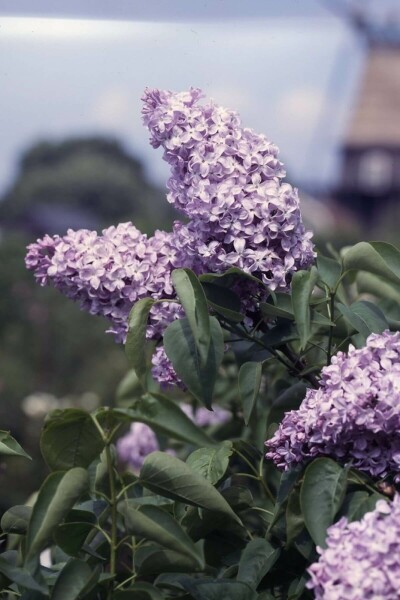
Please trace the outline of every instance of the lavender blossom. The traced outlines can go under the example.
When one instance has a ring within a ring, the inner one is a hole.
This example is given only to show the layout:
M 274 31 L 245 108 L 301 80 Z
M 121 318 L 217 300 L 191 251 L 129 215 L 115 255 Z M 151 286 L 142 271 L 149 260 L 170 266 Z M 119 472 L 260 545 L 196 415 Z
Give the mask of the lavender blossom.
M 159 446 L 157 438 L 154 432 L 144 423 L 136 422 L 131 425 L 129 432 L 118 440 L 116 446 L 119 459 L 131 467 L 133 471 L 138 472 L 142 466 L 146 456 L 155 451 L 159 451 Z
M 181 381 L 177 376 L 170 360 L 167 356 L 163 346 L 158 346 L 155 350 L 152 357 L 152 377 L 164 388 L 168 388 L 173 386 L 184 387 Z
M 183 265 L 190 266 L 190 260 L 177 246 L 174 235 L 157 230 L 153 237 L 148 238 L 130 223 L 125 223 L 106 229 L 99 236 L 95 231 L 81 230 L 77 231 L 69 230 L 65 236 L 45 237 L 28 247 L 26 262 L 27 268 L 34 271 L 36 280 L 42 285 L 52 285 L 68 297 L 80 303 L 81 308 L 95 315 L 102 315 L 111 321 L 111 332 L 115 334 L 118 341 L 124 341 L 127 331 L 128 316 L 133 304 L 142 298 L 150 296 L 155 299 L 175 297 L 171 279 L 172 270 Z M 175 318 L 182 315 L 180 305 L 173 303 L 162 303 L 154 306 L 151 311 L 147 336 L 152 339 L 160 339 L 166 326 Z
M 400 496 L 396 495 L 392 503 L 388 504 L 385 500 L 378 501 L 375 510 L 365 515 L 361 521 L 349 523 L 345 517 L 328 529 L 327 549 L 316 548 L 320 555 L 319 561 L 308 569 L 312 579 L 306 584 L 308 588 L 313 590 L 316 600 L 394 600 L 399 598 L 400 582 Z
M 176 208 L 190 219 L 188 226 L 176 223 L 175 230 L 187 252 L 199 263 L 199 269 L 221 273 L 234 265 L 258 277 L 271 289 L 286 289 L 292 272 L 309 266 L 315 257 L 310 233 L 305 230 L 301 217 L 297 192 L 288 184 L 279 182 L 285 174 L 282 163 L 278 159 L 278 148 L 264 136 L 242 126 L 239 116 L 234 112 L 211 103 L 199 104 L 202 93 L 197 88 L 181 93 L 147 89 L 144 96 L 143 119 L 150 132 L 150 141 L 154 148 L 162 146 L 164 150 L 163 158 L 170 164 L 172 174 L 168 182 L 168 199 Z
M 342 464 L 348 464 L 375 477 L 398 474 L 400 470 L 400 332 L 393 333 L 386 331 L 382 334 L 371 334 L 363 348 L 359 349 L 350 346 L 347 354 L 340 352 L 333 357 L 331 366 L 323 367 L 319 389 L 308 391 L 299 409 L 287 413 L 274 436 L 266 442 L 268 449 L 266 457 L 274 461 L 277 466 L 284 469 L 318 456 L 330 456 Z
M 223 424 L 231 419 L 231 413 L 219 406 L 214 406 L 212 411 L 211 411 L 204 407 L 199 407 L 195 409 L 190 404 L 181 404 L 180 406 L 183 412 L 199 427 L 204 427 Z

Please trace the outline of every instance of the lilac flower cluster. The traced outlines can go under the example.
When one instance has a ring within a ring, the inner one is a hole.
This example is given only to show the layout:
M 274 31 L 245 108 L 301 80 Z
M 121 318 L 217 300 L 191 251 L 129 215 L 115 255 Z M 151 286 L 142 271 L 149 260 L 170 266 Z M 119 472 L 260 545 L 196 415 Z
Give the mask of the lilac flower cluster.
M 139 299 L 150 296 L 155 299 L 175 297 L 170 275 L 173 269 L 188 263 L 187 257 L 179 250 L 172 234 L 156 231 L 153 237 L 148 238 L 130 223 L 124 223 L 104 230 L 100 236 L 94 231 L 83 230 L 75 231 L 69 230 L 65 236 L 45 237 L 28 247 L 26 262 L 27 268 L 33 270 L 37 281 L 42 285 L 51 284 L 69 298 L 79 302 L 82 308 L 92 314 L 104 316 L 112 322 L 112 331 L 120 342 L 125 340 L 127 329 L 127 319 L 133 304 Z M 159 339 L 165 328 L 180 312 L 179 305 L 174 303 L 162 303 L 154 306 L 149 319 L 148 338 Z
M 287 413 L 274 436 L 266 442 L 268 449 L 266 457 L 274 461 L 278 467 L 288 469 L 293 465 L 318 456 L 330 456 L 342 464 L 348 464 L 375 477 L 383 477 L 389 474 L 398 474 L 400 470 L 400 332 L 393 333 L 386 331 L 382 334 L 371 334 L 363 348 L 359 349 L 350 346 L 347 354 L 340 352 L 332 359 L 332 365 L 323 368 L 319 389 L 308 391 L 299 409 Z
M 140 232 L 129 222 L 104 230 L 101 235 L 89 230 L 70 231 L 64 236 L 45 237 L 28 247 L 26 264 L 41 285 L 51 284 L 92 314 L 106 317 L 111 323 L 110 330 L 118 341 L 125 341 L 128 316 L 134 302 L 144 297 L 172 299 L 176 298 L 171 282 L 171 270 L 180 267 L 192 268 L 197 274 L 205 271 L 220 272 L 234 265 L 254 275 L 272 289 L 286 289 L 292 271 L 309 265 L 314 256 L 310 233 L 306 232 L 301 220 L 297 192 L 279 180 L 284 176 L 283 166 L 277 158 L 278 150 L 265 137 L 241 126 L 238 114 L 213 104 L 199 105 L 200 90 L 192 90 L 179 94 L 154 90 L 145 92 L 143 113 L 145 122 L 150 130 L 152 146 L 164 146 L 164 157 L 172 167 L 168 199 L 191 220 L 186 224 L 177 221 L 171 233 L 158 231 L 150 238 Z M 179 303 L 159 303 L 151 309 L 147 337 L 160 343 L 167 324 L 183 314 Z M 158 348 L 153 358 L 154 374 L 159 382 L 168 385 L 178 380 L 162 348 Z M 248 289 L 243 296 L 243 310 L 249 314 L 255 309 Z
M 211 103 L 199 104 L 202 93 L 197 88 L 181 93 L 148 89 L 144 96 L 143 118 L 151 134 L 150 141 L 154 148 L 162 146 L 164 150 L 163 158 L 170 164 L 172 175 L 168 182 L 168 200 L 191 221 L 186 225 L 177 222 L 174 229 L 188 253 L 201 262 L 199 268 L 213 272 L 222 272 L 233 266 L 259 277 L 271 289 L 286 289 L 292 273 L 310 265 L 315 256 L 310 233 L 306 231 L 302 222 L 297 192 L 288 184 L 280 181 L 285 174 L 282 163 L 278 159 L 278 148 L 264 136 L 242 126 L 239 116 L 234 112 Z
M 139 471 L 147 455 L 160 449 L 157 437 L 150 427 L 142 423 L 137 422 L 132 424 L 129 431 L 117 441 L 117 453 L 120 460 L 131 468 L 135 472 Z M 231 416 L 230 412 L 216 405 L 212 412 L 202 406 L 195 410 L 188 404 L 181 404 L 180 406 L 183 412 L 199 427 L 204 427 L 222 424 L 228 421 Z M 171 449 L 165 451 L 170 454 L 176 453 Z M 165 373 L 161 375 L 165 378 Z
M 396 495 L 392 503 L 388 504 L 385 500 L 378 501 L 375 510 L 365 515 L 361 521 L 349 523 L 345 517 L 328 529 L 327 549 L 317 548 L 321 558 L 309 568 L 311 578 L 306 586 L 314 592 L 316 600 L 395 600 L 399 598 L 400 582 L 400 496 Z

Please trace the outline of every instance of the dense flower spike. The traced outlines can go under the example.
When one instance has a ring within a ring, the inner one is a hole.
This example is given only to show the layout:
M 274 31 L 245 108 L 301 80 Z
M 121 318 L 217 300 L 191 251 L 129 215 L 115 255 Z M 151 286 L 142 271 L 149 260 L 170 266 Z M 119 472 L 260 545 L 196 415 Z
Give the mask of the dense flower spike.
M 159 450 L 159 446 L 157 438 L 154 432 L 145 424 L 137 422 L 131 425 L 129 432 L 118 440 L 116 446 L 119 459 L 126 464 L 136 472 L 140 470 L 147 455 L 155 451 Z
M 100 236 L 94 231 L 83 230 L 75 231 L 69 230 L 65 236 L 48 236 L 29 246 L 26 261 L 27 267 L 33 271 L 38 282 L 42 285 L 51 284 L 68 297 L 79 302 L 82 308 L 95 315 L 101 315 L 111 320 L 112 330 L 119 341 L 123 341 L 127 331 L 127 319 L 133 304 L 143 297 L 150 296 L 156 299 L 175 297 L 170 275 L 173 269 L 183 265 L 187 266 L 190 262 L 184 253 L 177 248 L 173 234 L 157 231 L 153 237 L 148 238 L 130 223 L 124 223 L 104 230 Z M 154 306 L 151 312 L 148 331 L 148 338 L 160 339 L 166 326 L 181 313 L 179 304 L 165 303 Z
M 297 192 L 288 183 L 282 184 L 280 180 L 285 174 L 282 164 L 277 158 L 278 150 L 266 137 L 242 126 L 239 116 L 234 112 L 211 103 L 199 104 L 202 94 L 197 88 L 182 93 L 154 90 L 146 90 L 144 97 L 143 119 L 151 134 L 150 141 L 154 147 L 163 146 L 163 157 L 171 166 L 172 175 L 168 182 L 168 200 L 191 220 L 187 226 L 178 223 L 175 229 L 187 251 L 201 262 L 205 271 L 220 272 L 235 266 L 255 275 L 272 289 L 286 289 L 292 272 L 310 265 L 314 258 L 311 234 L 305 230 L 301 217 Z
M 328 529 L 327 549 L 317 548 L 321 558 L 309 568 L 311 579 L 306 586 L 314 591 L 316 600 L 387 600 L 399 599 L 400 580 L 400 496 L 396 495 L 392 503 L 388 504 L 385 500 L 379 501 L 374 511 L 366 514 L 360 522 L 348 523 L 345 517 Z
M 309 390 L 299 409 L 286 414 L 273 438 L 266 442 L 268 449 L 267 458 L 272 459 L 278 467 L 287 469 L 291 466 L 317 456 L 330 456 L 342 464 L 349 464 L 376 477 L 383 477 L 389 474 L 396 476 L 400 471 L 400 332 L 392 333 L 387 331 L 382 334 L 371 334 L 364 348 L 358 349 L 350 346 L 347 354 L 340 352 L 332 359 L 332 364 L 322 370 L 320 389 Z

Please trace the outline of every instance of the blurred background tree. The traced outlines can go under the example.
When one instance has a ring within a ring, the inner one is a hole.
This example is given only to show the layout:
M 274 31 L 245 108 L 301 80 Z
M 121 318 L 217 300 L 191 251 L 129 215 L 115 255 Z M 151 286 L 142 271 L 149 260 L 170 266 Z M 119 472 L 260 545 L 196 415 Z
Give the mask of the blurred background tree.
M 26 245 L 45 233 L 62 234 L 69 228 L 87 228 L 99 230 L 107 226 L 130 220 L 142 230 L 150 233 L 156 228 L 170 227 L 174 213 L 165 199 L 165 194 L 147 181 L 141 164 L 114 139 L 99 138 L 68 139 L 57 143 L 45 141 L 31 146 L 22 156 L 17 177 L 0 205 L 0 428 L 13 430 L 13 434 L 35 459 L 39 458 L 37 435 L 45 413 L 59 405 L 79 405 L 83 402 L 94 403 L 112 399 L 117 384 L 127 370 L 127 364 L 122 346 L 116 344 L 111 336 L 105 335 L 107 321 L 83 312 L 54 289 L 39 287 L 24 266 Z M 3 508 L 14 502 L 20 502 L 35 487 L 38 476 L 43 474 L 44 466 L 39 459 L 30 464 L 17 460 L 7 462 L 9 473 L 5 473 L 5 483 L 1 503 Z
M 87 138 L 73 138 L 54 143 L 45 141 L 33 145 L 22 156 L 16 181 L 5 195 L 0 206 L 0 221 L 3 227 L 27 231 L 41 235 L 45 233 L 64 233 L 68 227 L 100 229 L 115 223 L 131 220 L 141 229 L 149 231 L 155 228 L 164 226 L 172 219 L 172 210 L 165 200 L 165 195 L 147 181 L 141 163 L 126 151 L 119 141 L 101 137 Z

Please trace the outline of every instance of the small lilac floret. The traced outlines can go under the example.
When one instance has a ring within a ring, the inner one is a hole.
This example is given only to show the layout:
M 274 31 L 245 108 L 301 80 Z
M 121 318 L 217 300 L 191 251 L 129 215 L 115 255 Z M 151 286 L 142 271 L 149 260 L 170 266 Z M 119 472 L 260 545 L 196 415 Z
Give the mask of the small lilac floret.
M 186 92 L 176 93 L 168 91 L 146 90 L 143 99 L 143 119 L 150 132 L 150 142 L 156 148 L 160 146 L 164 149 L 163 158 L 171 166 L 171 176 L 168 182 L 168 201 L 191 220 L 186 226 L 177 222 L 175 229 L 187 251 L 209 272 L 222 272 L 231 267 L 237 267 L 258 277 L 271 289 L 286 289 L 294 271 L 308 267 L 315 258 L 310 232 L 306 231 L 302 221 L 297 191 L 288 184 L 280 182 L 286 173 L 278 157 L 278 148 L 264 136 L 242 126 L 238 114 L 212 103 L 198 103 L 203 95 L 199 89 L 193 88 Z
M 266 457 L 272 460 L 280 469 L 288 469 L 296 464 L 305 462 L 317 456 L 329 456 L 343 464 L 348 464 L 375 477 L 393 475 L 397 478 L 400 471 L 400 332 L 393 333 L 386 331 L 381 334 L 370 334 L 365 347 L 358 349 L 350 346 L 347 354 L 340 352 L 332 358 L 332 364 L 322 369 L 319 389 L 308 391 L 299 409 L 287 413 L 275 434 L 266 444 L 268 450 Z
M 350 523 L 344 517 L 328 529 L 327 544 L 326 549 L 316 548 L 320 556 L 319 561 L 311 565 L 308 570 L 311 578 L 306 587 L 313 590 L 315 600 L 397 600 L 400 596 L 400 496 L 396 495 L 392 503 L 388 504 L 385 500 L 378 501 L 375 510 L 366 514 L 360 521 Z
M 145 458 L 151 453 L 159 450 L 159 446 L 157 438 L 154 432 L 145 424 L 136 422 L 131 425 L 129 432 L 122 437 L 118 439 L 116 446 L 119 459 L 137 473 L 141 468 Z
M 217 425 L 222 425 L 231 419 L 231 413 L 227 410 L 217 405 L 213 406 L 213 410 L 211 411 L 204 407 L 199 407 L 194 409 L 191 405 L 183 403 L 180 406 L 183 411 L 197 426 L 202 427 Z

